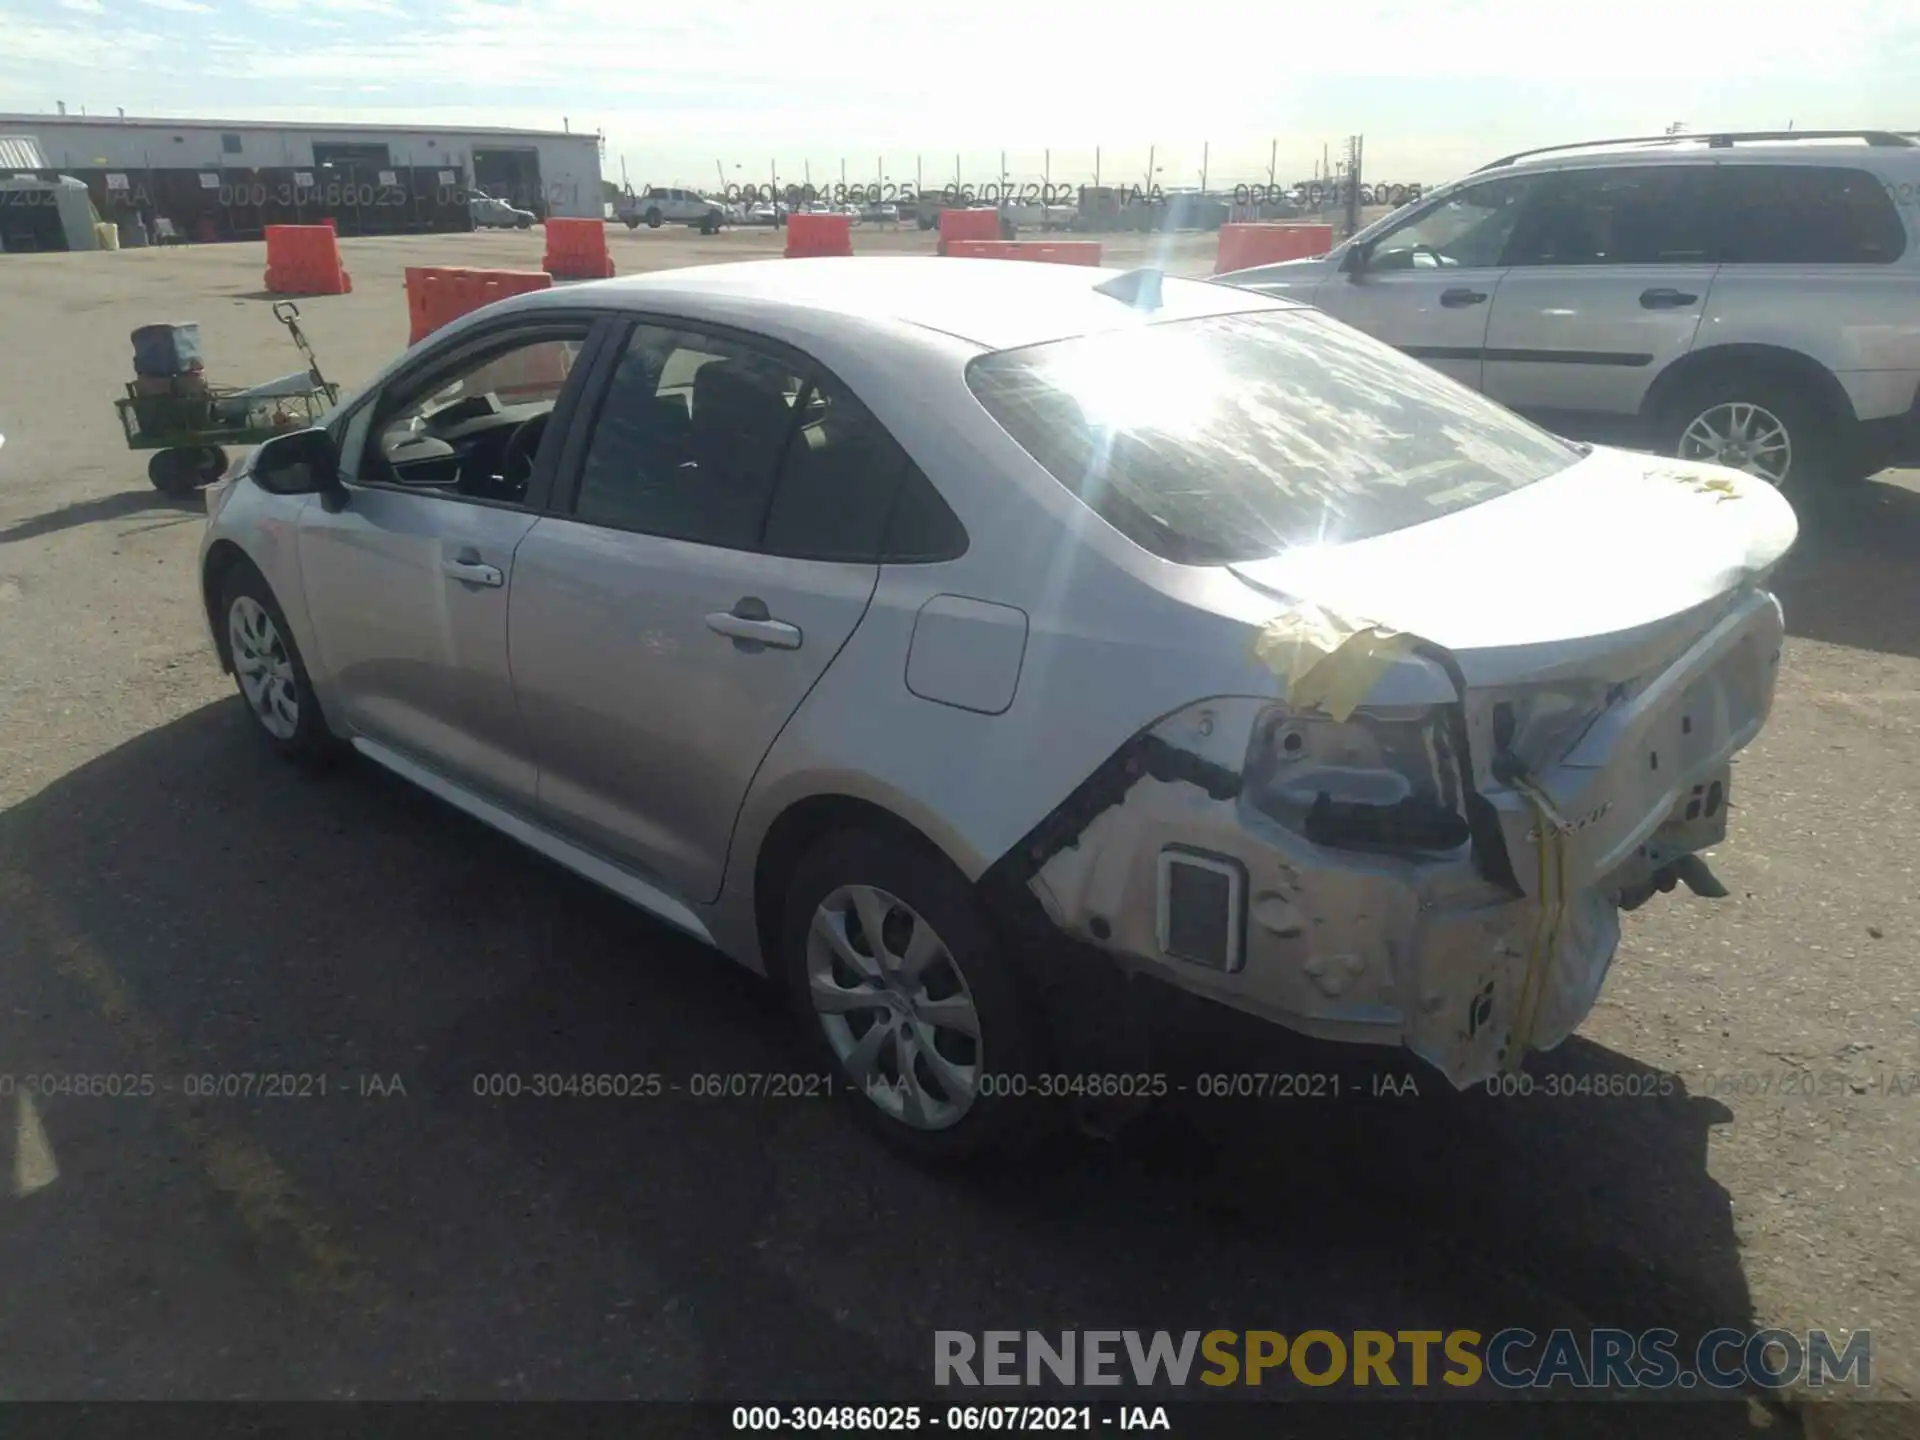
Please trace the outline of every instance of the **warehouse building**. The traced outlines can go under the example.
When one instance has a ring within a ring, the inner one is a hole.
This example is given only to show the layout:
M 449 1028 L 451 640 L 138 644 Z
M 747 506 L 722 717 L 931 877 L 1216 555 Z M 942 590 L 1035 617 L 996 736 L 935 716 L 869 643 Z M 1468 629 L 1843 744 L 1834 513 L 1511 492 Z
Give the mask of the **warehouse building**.
M 341 234 L 387 234 L 468 229 L 468 198 L 477 191 L 504 200 L 539 217 L 602 217 L 601 142 L 597 135 L 549 131 L 11 114 L 0 114 L 0 134 L 32 140 L 41 157 L 40 177 L 71 176 L 85 184 L 101 217 L 129 231 L 137 215 L 149 233 L 161 218 L 182 238 L 200 240 L 257 239 L 266 224 L 334 222 Z

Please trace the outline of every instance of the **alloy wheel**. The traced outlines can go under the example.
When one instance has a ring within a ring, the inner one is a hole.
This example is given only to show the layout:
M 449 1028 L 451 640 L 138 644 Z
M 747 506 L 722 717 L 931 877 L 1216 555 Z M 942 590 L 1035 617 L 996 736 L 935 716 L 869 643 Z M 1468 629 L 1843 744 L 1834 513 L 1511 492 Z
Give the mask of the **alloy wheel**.
M 1696 417 L 1683 431 L 1679 447 L 1679 458 L 1723 465 L 1753 475 L 1779 487 L 1791 472 L 1793 448 L 1786 426 L 1774 413 L 1757 404 L 1729 401 L 1713 406 Z
M 874 887 L 850 885 L 833 890 L 818 907 L 809 930 L 806 955 L 808 995 L 825 1036 L 849 1077 L 881 1111 L 918 1130 L 944 1130 L 956 1124 L 970 1111 L 979 1091 L 982 1055 L 979 1012 L 965 978 L 949 949 L 926 919 L 896 897 Z
M 290 740 L 298 729 L 300 716 L 296 676 L 288 649 L 266 609 L 250 596 L 242 595 L 234 599 L 229 615 L 229 637 L 235 670 L 242 692 L 258 720 L 275 739 Z

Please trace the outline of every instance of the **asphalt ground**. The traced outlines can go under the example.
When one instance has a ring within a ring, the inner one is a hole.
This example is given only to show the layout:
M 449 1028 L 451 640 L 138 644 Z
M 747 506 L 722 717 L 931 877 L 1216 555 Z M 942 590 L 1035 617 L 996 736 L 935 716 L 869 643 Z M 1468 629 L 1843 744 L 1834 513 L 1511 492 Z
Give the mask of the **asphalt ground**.
M 1171 1101 L 1110 1138 L 1071 1136 L 1008 1175 L 953 1179 L 911 1168 L 819 1099 L 695 1098 L 695 1076 L 793 1071 L 800 1059 L 779 1009 L 748 974 L 364 764 L 308 781 L 266 754 L 214 660 L 193 574 L 201 505 L 158 496 L 113 416 L 136 324 L 198 320 L 213 379 L 252 382 L 299 365 L 263 294 L 260 245 L 0 258 L 0 1076 L 0 1153 L 14 1182 L 0 1193 L 0 1396 L 11 1398 L 663 1398 L 868 1400 L 928 1393 L 935 1330 L 1582 1328 L 1871 1330 L 1873 1405 L 1821 1404 L 1799 1389 L 1716 1404 L 1471 1408 L 1471 1425 L 1518 1434 L 1915 1434 L 1920 1373 L 1920 1065 L 1915 842 L 1920 835 L 1920 497 L 1908 473 L 1839 493 L 1810 518 L 1779 584 L 1791 634 L 1772 724 L 1737 764 L 1733 830 L 1713 860 L 1733 898 L 1662 897 L 1631 917 L 1613 978 L 1582 1034 L 1534 1064 L 1530 1098 L 1344 1095 L 1337 1101 Z M 403 265 L 539 266 L 541 233 L 343 241 L 355 293 L 300 303 L 326 373 L 351 386 L 406 341 Z M 543 1072 L 660 1074 L 683 1088 L 646 1100 L 481 1098 L 474 1077 Z M 611 230 L 620 272 L 778 252 L 776 236 Z M 1454 1434 L 1473 1400 L 1366 1408 L 1367 1434 Z M 328 1092 L 273 1099 L 188 1095 L 194 1077 L 268 1073 L 325 1078 Z M 155 1092 L 105 1098 L 53 1087 L 29 1110 L 18 1093 L 33 1076 L 157 1076 Z M 1183 236 L 1162 262 L 1188 274 L 1210 269 L 1209 239 Z M 858 249 L 930 250 L 926 235 L 859 232 Z M 1325 1403 L 1280 1411 L 1273 1434 L 1323 1423 Z M 1145 261 L 1153 241 L 1108 250 Z

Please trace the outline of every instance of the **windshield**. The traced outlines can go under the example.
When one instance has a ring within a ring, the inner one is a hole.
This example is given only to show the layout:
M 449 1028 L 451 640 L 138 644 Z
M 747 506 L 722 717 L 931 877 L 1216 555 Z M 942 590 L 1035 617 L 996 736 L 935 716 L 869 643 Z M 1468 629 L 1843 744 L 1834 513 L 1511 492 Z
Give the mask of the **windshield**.
M 1533 483 L 1570 465 L 1581 452 L 1463 386 L 1314 310 L 1256 312 L 1166 323 L 984 355 L 968 366 L 968 384 L 989 413 L 1053 476 L 1135 543 L 1164 558 L 1190 564 L 1219 564 L 1265 557 L 1295 545 L 1359 540 L 1414 525 Z

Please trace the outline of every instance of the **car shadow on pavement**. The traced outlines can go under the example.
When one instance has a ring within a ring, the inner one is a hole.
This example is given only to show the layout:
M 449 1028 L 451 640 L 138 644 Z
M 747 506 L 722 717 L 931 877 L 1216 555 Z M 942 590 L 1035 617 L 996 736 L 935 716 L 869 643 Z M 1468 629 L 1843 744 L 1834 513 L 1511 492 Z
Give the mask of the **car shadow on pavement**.
M 1789 635 L 1905 657 L 1920 657 L 1920 593 L 1912 583 L 1913 566 L 1920 555 L 1920 493 L 1881 480 L 1835 488 L 1802 510 L 1800 536 L 1775 575 L 1774 589 L 1780 597 Z
M 188 517 L 205 515 L 205 498 L 199 491 L 183 496 L 173 497 L 150 488 L 122 492 L 65 506 L 0 528 L 0 544 L 20 542 L 88 524 L 156 513 L 173 513 Z
M 808 1071 L 770 986 L 413 789 L 356 760 L 311 779 L 270 757 L 235 700 L 198 709 L 82 766 L 0 816 L 0 900 L 29 941 L 0 1023 L 15 1071 L 78 1055 L 137 1070 L 160 1047 L 210 1074 L 326 1074 L 329 1099 L 208 1099 L 197 1111 L 244 1134 L 330 1222 L 377 1298 L 278 1294 L 272 1265 L 237 1231 L 225 1253 L 273 1298 L 273 1310 L 227 1318 L 266 1333 L 297 1311 L 356 1339 L 300 1383 L 386 1398 L 697 1396 L 730 1400 L 927 1398 L 937 1329 L 1327 1330 L 1673 1328 L 1683 1337 L 1754 1321 L 1728 1196 L 1706 1171 L 1710 1134 L 1729 1114 L 1669 1076 L 1577 1039 L 1534 1072 L 1592 1077 L 1633 1097 L 1440 1095 L 1430 1072 L 1411 1070 L 1422 1093 L 1260 1101 L 1170 1101 L 1105 1142 L 1071 1136 L 998 1176 L 938 1175 L 898 1160 L 810 1085 L 728 1080 Z M 1749 1435 L 1760 1417 L 1739 1405 L 1477 1407 L 1475 1428 L 1505 1434 Z M 47 1393 L 127 1394 L 143 1381 L 101 1361 L 88 1370 L 2 1312 L 0 1330 Z M 1458 1405 L 1364 1406 L 1366 1434 L 1444 1435 L 1458 1429 Z M 43 1118 L 56 1154 L 109 1112 L 55 1097 Z M 0 1230 L 0 1263 L 17 1244 L 92 1276 L 98 1258 L 62 1252 L 75 1238 Z M 132 1168 L 85 1202 L 136 1213 L 158 1178 Z M 610 1076 L 617 1095 L 534 1096 L 538 1076 Z M 82 1307 L 81 1327 L 121 1299 L 105 1279 L 38 1303 Z M 211 1185 L 244 1211 L 251 1180 L 214 1166 Z M 1235 1396 L 1310 1399 L 1340 1392 L 1269 1387 Z M 1021 1392 L 973 1391 L 953 1401 L 1020 1400 Z M 122 1225 L 157 1254 L 174 1242 Z

